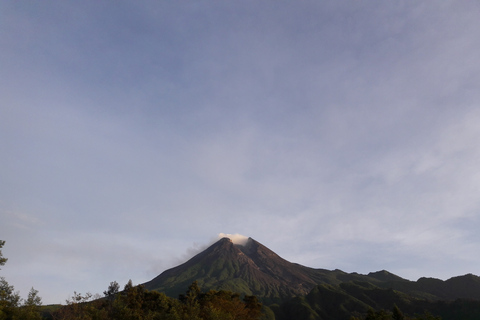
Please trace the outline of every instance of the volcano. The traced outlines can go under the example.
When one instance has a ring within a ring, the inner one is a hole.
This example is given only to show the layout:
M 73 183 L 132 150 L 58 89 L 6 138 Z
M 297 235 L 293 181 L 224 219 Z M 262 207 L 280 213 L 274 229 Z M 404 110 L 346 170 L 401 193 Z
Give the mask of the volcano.
M 436 300 L 452 300 L 460 298 L 480 300 L 480 278 L 471 274 L 454 278 L 444 281 L 438 279 L 422 278 L 417 281 L 410 281 L 383 270 L 365 275 L 354 273 L 348 273 L 338 270 L 315 269 L 287 261 L 265 246 L 249 237 L 244 245 L 236 244 L 226 236 L 215 243 L 183 264 L 165 271 L 150 281 L 143 284 L 146 289 L 163 292 L 169 296 L 177 297 L 184 292 L 195 280 L 203 291 L 214 290 L 225 290 L 247 295 L 255 295 L 267 304 L 284 302 L 295 296 L 306 296 L 316 290 L 335 287 L 345 293 L 348 288 L 356 287 L 384 290 L 396 290 L 413 298 Z
M 227 290 L 251 295 L 255 295 L 271 301 L 280 301 L 286 298 L 299 295 L 306 295 L 318 282 L 327 282 L 329 270 L 313 269 L 287 261 L 265 246 L 251 238 L 248 239 L 245 245 L 234 244 L 230 238 L 223 238 L 181 265 L 165 271 L 155 278 L 144 284 L 146 289 L 161 291 L 170 296 L 177 296 L 181 293 L 195 280 L 202 289 Z

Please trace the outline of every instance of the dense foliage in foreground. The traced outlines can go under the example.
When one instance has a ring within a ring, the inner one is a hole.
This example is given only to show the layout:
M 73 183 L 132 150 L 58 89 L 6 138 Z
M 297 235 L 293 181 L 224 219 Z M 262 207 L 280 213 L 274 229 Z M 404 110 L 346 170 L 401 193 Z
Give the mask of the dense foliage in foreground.
M 98 320 L 109 319 L 125 320 L 156 319 L 181 320 L 185 319 L 226 320 L 230 319 L 249 320 L 260 319 L 262 312 L 262 306 L 254 296 L 246 296 L 242 300 L 239 294 L 227 291 L 209 291 L 203 294 L 195 281 L 189 288 L 186 293 L 177 299 L 171 298 L 162 293 L 146 290 L 142 285 L 134 286 L 129 282 L 122 292 L 115 292 L 118 285 L 114 281 L 105 293 L 107 297 L 90 301 L 91 297 L 88 295 L 84 296 L 77 294 L 64 306 L 51 313 L 51 318 L 55 320 L 72 319 L 94 319 Z

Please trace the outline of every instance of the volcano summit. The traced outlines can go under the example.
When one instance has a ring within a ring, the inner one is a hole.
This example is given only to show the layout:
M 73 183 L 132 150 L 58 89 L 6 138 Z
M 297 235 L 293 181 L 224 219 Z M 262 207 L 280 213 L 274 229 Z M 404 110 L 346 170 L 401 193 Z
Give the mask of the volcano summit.
M 278 255 L 260 243 L 249 237 L 244 245 L 234 244 L 231 239 L 224 237 L 183 264 L 167 270 L 152 280 L 144 284 L 147 289 L 161 291 L 171 296 L 175 296 L 183 292 L 193 281 L 197 281 L 200 287 L 206 290 L 211 289 L 235 291 L 250 295 L 254 295 L 271 300 L 279 300 L 298 295 L 306 295 L 319 281 L 327 270 L 313 269 L 289 262 Z

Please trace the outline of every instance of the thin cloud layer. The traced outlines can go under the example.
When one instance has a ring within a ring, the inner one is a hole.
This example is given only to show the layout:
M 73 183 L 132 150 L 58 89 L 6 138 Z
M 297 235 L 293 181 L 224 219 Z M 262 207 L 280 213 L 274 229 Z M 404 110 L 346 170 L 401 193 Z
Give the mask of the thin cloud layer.
M 480 259 L 472 254 L 480 249 L 479 227 L 480 149 L 478 142 L 480 65 L 479 5 L 475 3 L 346 3 L 336 1 L 291 3 L 257 2 L 220 3 L 204 2 L 201 6 L 190 3 L 119 2 L 114 5 L 91 3 L 20 3 L 9 1 L 0 3 L 1 53 L 0 108 L 0 239 L 7 241 L 2 253 L 9 259 L 1 273 L 24 297 L 33 285 L 46 303 L 61 303 L 74 292 L 103 292 L 111 281 L 141 283 L 182 262 L 215 241 L 220 229 L 254 238 L 288 260 L 314 267 L 365 273 L 385 269 L 414 281 L 420 276 L 447 277 L 476 272 Z

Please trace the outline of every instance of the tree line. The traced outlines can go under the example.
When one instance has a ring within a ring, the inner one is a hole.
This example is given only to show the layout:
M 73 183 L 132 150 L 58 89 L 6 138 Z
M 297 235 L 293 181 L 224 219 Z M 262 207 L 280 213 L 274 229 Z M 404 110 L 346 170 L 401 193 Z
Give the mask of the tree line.
M 104 293 L 105 297 L 96 300 L 89 294 L 83 295 L 75 293 L 71 299 L 67 300 L 67 304 L 49 314 L 53 320 L 81 320 L 85 319 L 98 320 L 116 319 L 121 320 L 138 320 L 142 319 L 151 320 L 230 320 L 251 320 L 260 319 L 262 312 L 262 305 L 255 296 L 245 296 L 242 300 L 239 294 L 228 291 L 217 291 L 213 290 L 203 293 L 196 282 L 192 283 L 186 292 L 177 299 L 169 297 L 162 293 L 145 289 L 143 285 L 133 286 L 130 280 L 125 286 L 123 291 L 119 291 L 119 286 L 117 282 L 112 282 L 109 287 Z
M 37 290 L 32 288 L 26 300 L 22 300 L 19 295 L 4 277 L 0 277 L 0 320 L 39 320 L 43 319 L 62 320 L 107 320 L 111 319 L 122 320 L 188 320 L 227 320 L 231 319 L 246 320 L 260 319 L 262 315 L 262 305 L 255 296 L 246 296 L 241 298 L 240 294 L 223 290 L 219 291 L 211 290 L 207 292 L 202 292 L 196 281 L 191 284 L 185 294 L 180 295 L 178 299 L 168 297 L 163 293 L 147 290 L 141 285 L 133 286 L 131 279 L 120 292 L 120 285 L 115 281 L 111 282 L 103 296 L 89 294 L 83 294 L 75 292 L 71 298 L 67 299 L 65 305 L 42 307 L 42 303 Z M 6 241 L 0 241 L 0 267 L 8 261 L 3 256 L 1 250 Z
M 0 320 L 20 319 L 31 320 L 43 319 L 40 313 L 41 299 L 38 294 L 38 291 L 32 287 L 26 300 L 21 299 L 19 293 L 15 291 L 13 286 L 8 283 L 4 277 L 0 277 Z M 1 249 L 4 245 L 6 241 L 0 240 L 0 266 L 4 266 L 8 259 L 3 256 Z

